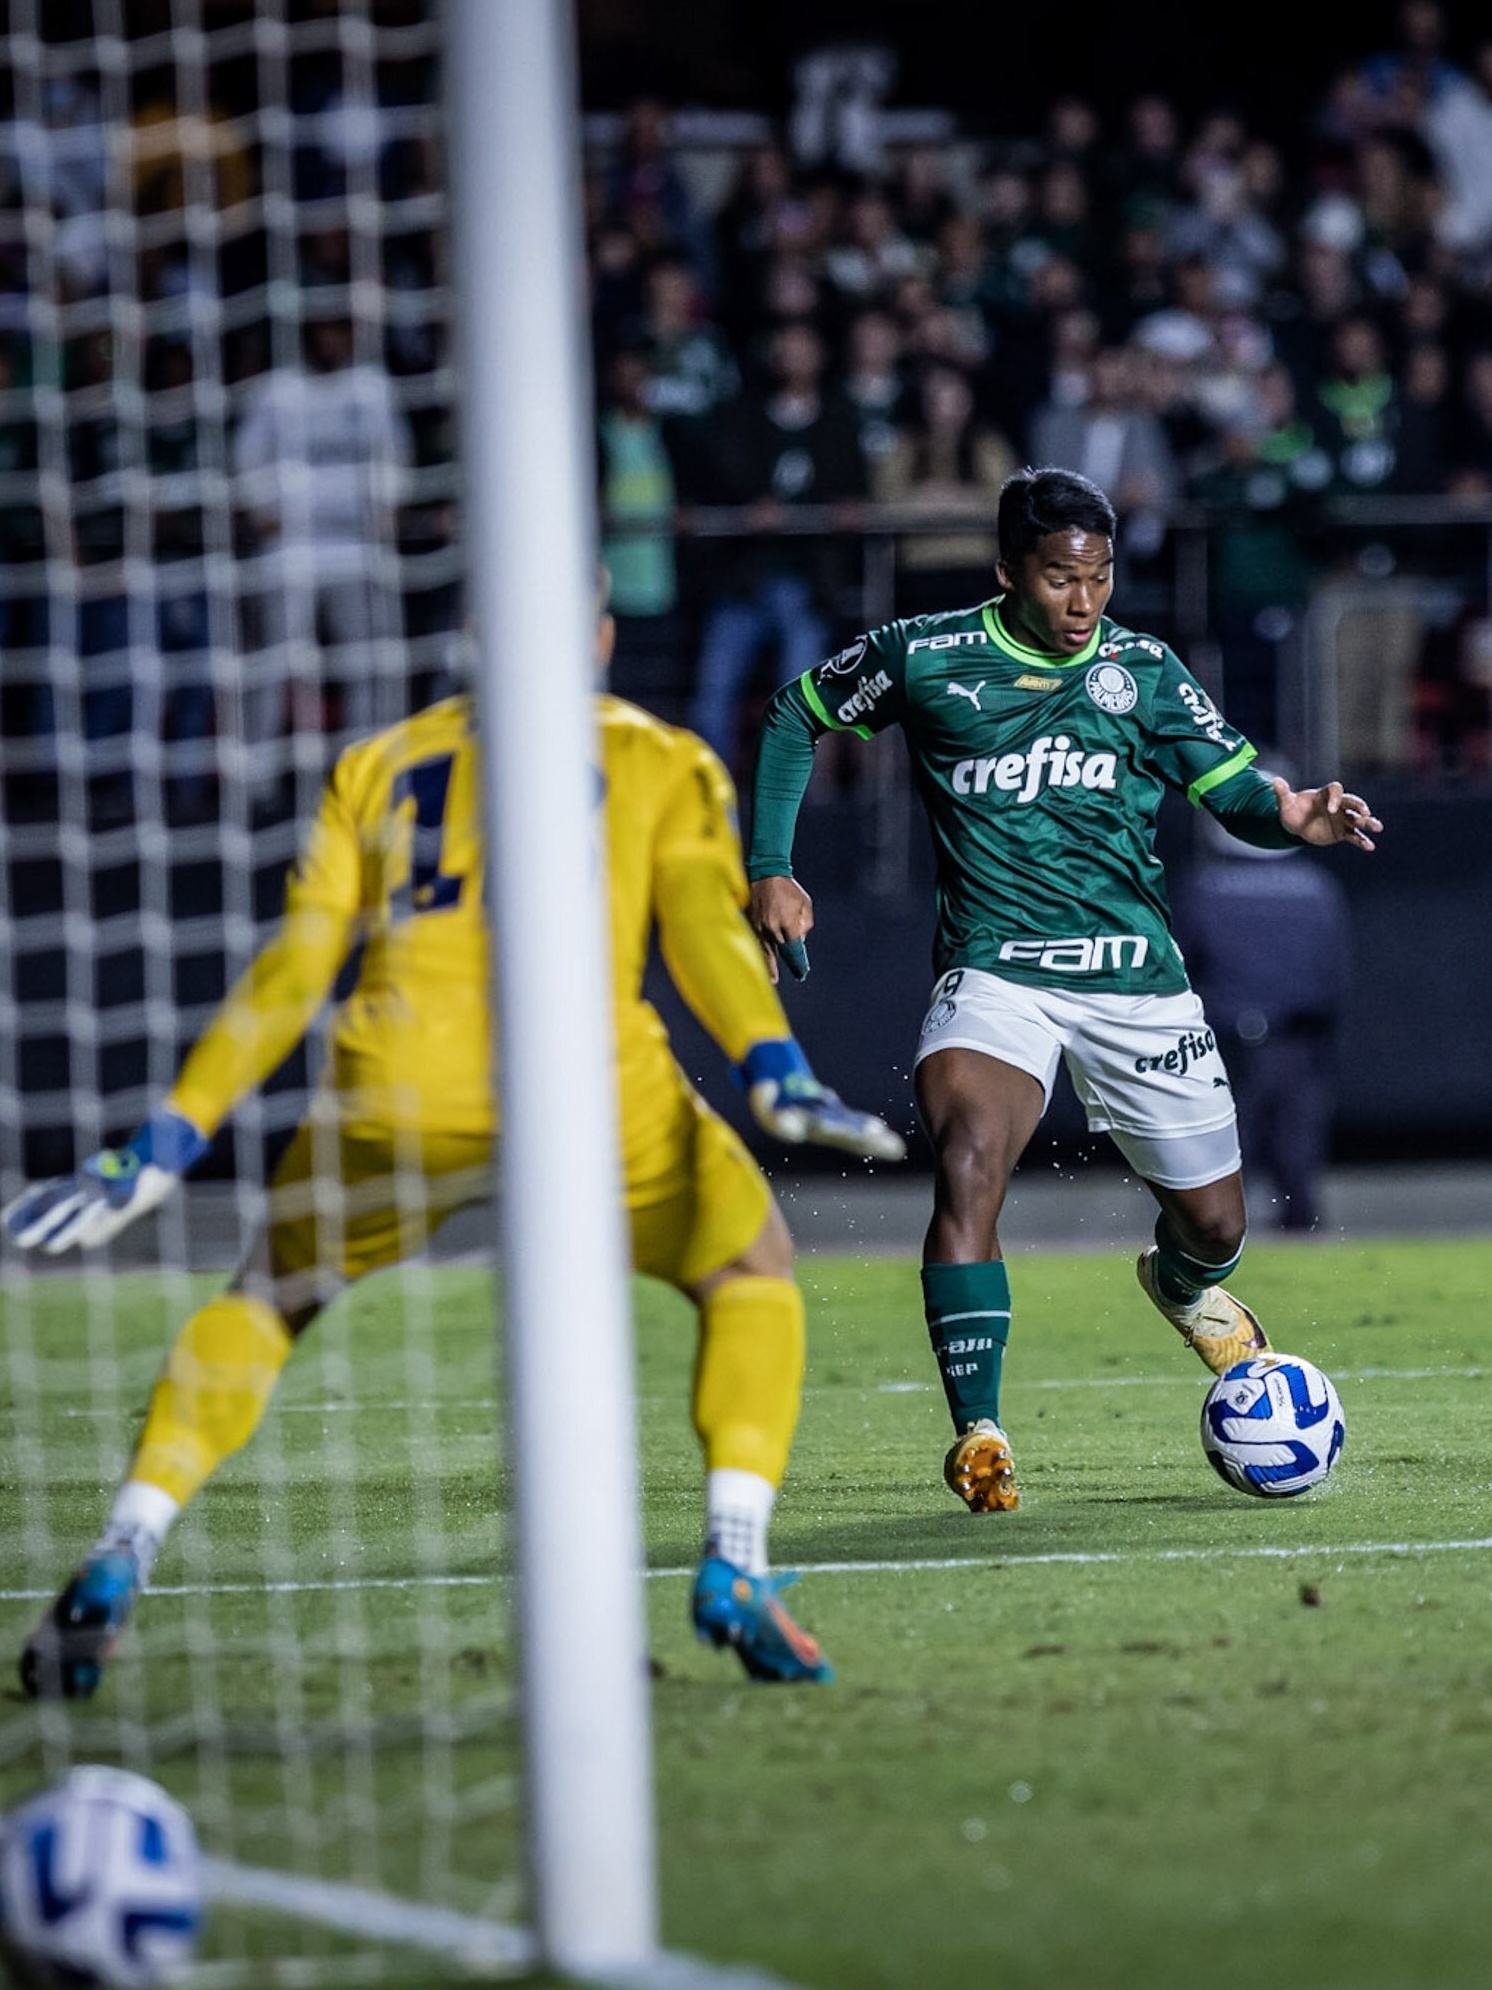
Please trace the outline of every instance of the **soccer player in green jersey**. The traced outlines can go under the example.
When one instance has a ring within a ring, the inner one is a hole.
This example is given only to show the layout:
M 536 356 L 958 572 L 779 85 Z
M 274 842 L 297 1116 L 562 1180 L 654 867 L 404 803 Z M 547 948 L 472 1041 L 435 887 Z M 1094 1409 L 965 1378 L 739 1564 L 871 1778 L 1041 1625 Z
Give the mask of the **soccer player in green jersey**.
M 1109 619 L 1116 516 L 1100 488 L 1065 469 L 1024 468 L 1005 481 L 998 504 L 998 595 L 971 607 L 887 623 L 775 694 L 764 716 L 754 787 L 750 918 L 772 964 L 804 972 L 812 901 L 791 873 L 792 834 L 819 737 L 901 726 L 933 835 L 937 862 L 936 977 L 916 1056 L 915 1097 L 935 1158 L 934 1204 L 922 1254 L 925 1315 L 955 1431 L 944 1477 L 974 1512 L 1014 1510 L 1019 1499 L 998 1397 L 1012 1301 L 997 1228 L 1010 1179 L 1048 1104 L 1060 1059 L 1065 1061 L 1091 1129 L 1107 1132 L 1159 1204 L 1154 1242 L 1137 1261 L 1142 1289 L 1214 1373 L 1270 1346 L 1256 1315 L 1222 1287 L 1241 1259 L 1247 1227 L 1234 1103 L 1217 1045 L 1170 929 L 1164 877 L 1153 843 L 1163 793 L 1178 789 L 1240 839 L 1265 847 L 1347 844 L 1368 852 L 1382 823 L 1337 781 L 1297 791 L 1252 769 L 1256 748 L 1233 729 L 1167 644 Z

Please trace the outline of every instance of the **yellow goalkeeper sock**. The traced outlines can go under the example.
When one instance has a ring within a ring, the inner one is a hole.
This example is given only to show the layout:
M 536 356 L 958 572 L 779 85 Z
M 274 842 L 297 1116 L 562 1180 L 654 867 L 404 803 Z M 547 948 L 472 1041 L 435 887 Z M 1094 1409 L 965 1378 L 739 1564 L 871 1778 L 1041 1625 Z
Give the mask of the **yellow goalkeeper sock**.
M 156 1485 L 184 1506 L 215 1469 L 252 1436 L 293 1344 L 289 1330 L 277 1312 L 264 1301 L 232 1292 L 215 1297 L 184 1324 L 155 1385 L 141 1437 L 129 1470 L 130 1479 Z
M 749 1276 L 728 1280 L 710 1294 L 701 1307 L 692 1401 L 693 1426 L 702 1441 L 708 1470 L 730 1469 L 755 1474 L 777 1487 L 784 1474 L 800 1408 L 804 1363 L 804 1302 L 800 1289 L 791 1280 Z

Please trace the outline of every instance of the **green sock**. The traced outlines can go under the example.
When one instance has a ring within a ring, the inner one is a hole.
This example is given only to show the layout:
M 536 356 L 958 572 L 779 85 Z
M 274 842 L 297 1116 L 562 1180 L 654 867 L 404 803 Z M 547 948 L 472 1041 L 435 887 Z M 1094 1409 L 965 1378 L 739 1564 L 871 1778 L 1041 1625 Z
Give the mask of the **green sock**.
M 1222 1283 L 1237 1267 L 1243 1254 L 1243 1246 L 1223 1265 L 1210 1265 L 1189 1255 L 1176 1242 L 1163 1213 L 1157 1217 L 1154 1234 L 1158 1249 L 1157 1284 L 1163 1296 L 1175 1303 L 1184 1305 L 1197 1298 L 1203 1290 Z
M 960 1434 L 983 1417 L 998 1423 L 1000 1382 L 1011 1312 L 1009 1280 L 1004 1260 L 966 1264 L 931 1264 L 922 1266 L 921 1277 L 928 1330 L 955 1430 Z

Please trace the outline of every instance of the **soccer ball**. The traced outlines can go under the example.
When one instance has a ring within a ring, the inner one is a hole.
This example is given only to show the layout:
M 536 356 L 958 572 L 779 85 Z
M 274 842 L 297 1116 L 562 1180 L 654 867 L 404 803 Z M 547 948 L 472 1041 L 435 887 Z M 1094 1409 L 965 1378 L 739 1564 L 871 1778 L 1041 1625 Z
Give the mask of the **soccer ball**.
M 203 1915 L 203 1878 L 196 1834 L 188 1813 L 153 1781 L 131 1771 L 92 1764 L 80 1767 L 0 1820 L 0 1946 L 18 1982 L 41 1985 L 152 1986 L 183 1981 L 194 1958 Z
M 1334 1466 L 1345 1441 L 1345 1417 L 1332 1380 L 1304 1357 L 1269 1352 L 1238 1363 L 1212 1383 L 1203 1402 L 1200 1425 L 1203 1451 L 1223 1481 L 1239 1491 L 1270 1498 L 1293 1497 L 1323 1482 Z

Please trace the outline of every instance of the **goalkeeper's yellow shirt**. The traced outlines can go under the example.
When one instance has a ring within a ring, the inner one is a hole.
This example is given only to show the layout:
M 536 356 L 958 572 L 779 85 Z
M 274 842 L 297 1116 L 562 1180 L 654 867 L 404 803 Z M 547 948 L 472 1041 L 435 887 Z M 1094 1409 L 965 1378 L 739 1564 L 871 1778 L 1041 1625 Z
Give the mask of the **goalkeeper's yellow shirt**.
M 477 756 L 470 700 L 453 698 L 344 750 L 327 782 L 318 814 L 288 881 L 282 923 L 228 995 L 183 1065 L 167 1103 L 208 1134 L 287 1057 L 326 1002 L 347 959 L 361 948 L 356 984 L 329 1019 L 330 1074 L 347 1120 L 479 1134 L 493 1130 L 489 962 Z M 600 765 L 603 779 L 616 1040 L 627 1148 L 643 1140 L 652 1099 L 660 1113 L 679 1082 L 662 1021 L 641 993 L 653 933 L 681 995 L 733 1064 L 756 1042 L 791 1034 L 758 945 L 741 913 L 747 896 L 730 776 L 704 741 L 618 698 L 598 698 Z

